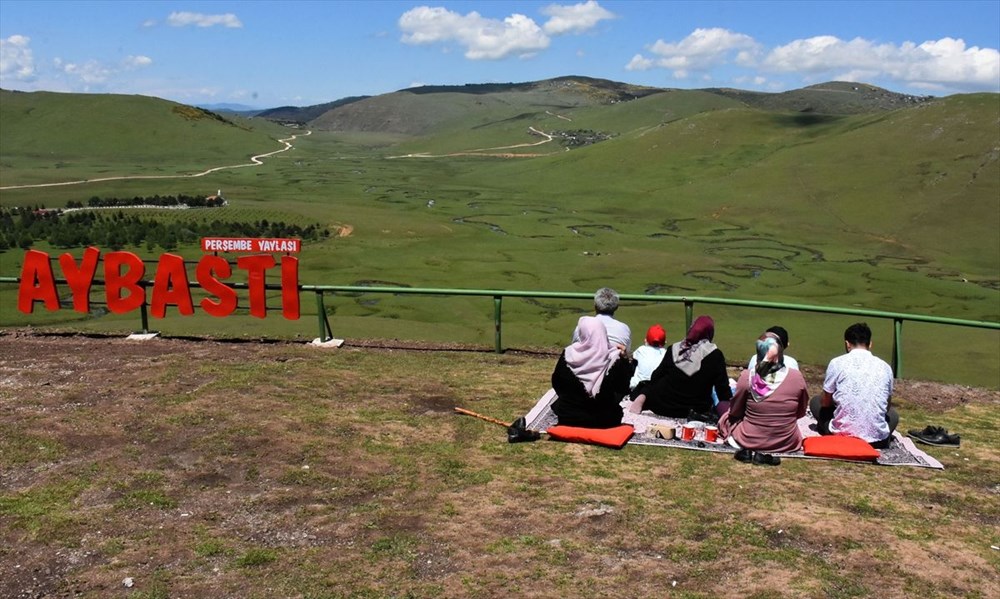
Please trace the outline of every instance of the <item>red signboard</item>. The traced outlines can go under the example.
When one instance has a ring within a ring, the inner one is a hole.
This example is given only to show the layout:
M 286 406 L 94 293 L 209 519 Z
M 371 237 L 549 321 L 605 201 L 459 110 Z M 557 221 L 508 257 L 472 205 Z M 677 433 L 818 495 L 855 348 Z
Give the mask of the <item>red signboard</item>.
M 207 237 L 201 239 L 201 247 L 204 252 L 233 252 L 256 253 L 299 253 L 301 248 L 301 240 L 290 238 L 235 238 Z
M 103 255 L 103 271 L 106 301 L 109 311 L 116 313 L 125 313 L 139 308 L 149 300 L 152 317 L 161 318 L 165 316 L 167 306 L 175 306 L 181 315 L 193 315 L 194 309 L 190 279 L 184 259 L 178 255 L 167 253 L 160 256 L 149 292 L 142 281 L 146 268 L 141 258 L 134 253 L 123 251 L 114 251 Z M 250 315 L 260 318 L 266 317 L 266 272 L 277 267 L 280 276 L 282 313 L 286 319 L 294 320 L 300 317 L 298 285 L 298 257 L 285 255 L 278 260 L 269 253 L 238 257 L 235 268 L 246 271 Z M 41 250 L 27 250 L 23 263 L 18 299 L 18 311 L 32 313 L 35 303 L 40 302 L 50 311 L 60 310 L 59 294 L 50 256 Z M 225 282 L 234 272 L 226 258 L 214 255 L 204 255 L 195 268 L 195 281 L 208 295 L 198 303 L 203 311 L 213 316 L 224 317 L 234 312 L 237 306 L 237 291 Z M 72 296 L 74 311 L 89 312 L 90 288 L 97 274 L 101 251 L 89 246 L 78 263 L 70 253 L 64 253 L 57 260 Z M 254 241 L 294 241 L 297 248 L 300 240 L 249 240 Z

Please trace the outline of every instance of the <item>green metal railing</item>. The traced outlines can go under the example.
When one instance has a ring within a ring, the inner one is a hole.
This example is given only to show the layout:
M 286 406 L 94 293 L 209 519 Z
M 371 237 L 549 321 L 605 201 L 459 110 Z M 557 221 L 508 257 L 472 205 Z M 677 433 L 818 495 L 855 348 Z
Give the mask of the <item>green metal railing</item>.
M 685 331 L 692 325 L 695 303 L 767 309 L 773 309 L 888 319 L 894 322 L 892 365 L 895 376 L 902 379 L 902 326 L 904 321 L 909 321 L 987 329 L 1000 330 L 1000 322 L 977 321 L 893 312 L 800 304 L 692 296 L 672 296 L 629 294 L 619 294 L 620 301 L 629 301 L 661 303 L 683 303 L 685 310 Z M 325 293 L 370 293 L 463 296 L 492 297 L 494 302 L 495 351 L 502 354 L 502 300 L 506 297 L 515 298 L 593 300 L 593 293 L 497 290 L 417 288 L 302 285 L 301 291 L 312 291 L 316 294 L 317 315 L 319 320 L 320 340 L 324 341 L 332 338 L 332 331 L 325 308 L 324 297 Z
M 622 302 L 665 303 L 679 303 L 685 306 L 685 331 L 692 325 L 695 304 L 705 304 L 857 316 L 892 320 L 894 324 L 892 359 L 892 367 L 896 378 L 902 378 L 903 367 L 902 338 L 903 323 L 907 321 L 995 330 L 1000 330 L 1000 322 L 978 321 L 883 311 L 801 304 L 693 296 L 675 296 L 632 294 L 619 294 Z M 330 341 L 333 337 L 333 330 L 330 324 L 325 303 L 326 294 L 348 293 L 353 294 L 375 294 L 492 297 L 494 307 L 495 351 L 502 354 L 502 303 L 504 298 L 593 300 L 593 293 L 473 289 L 394 287 L 323 285 L 299 285 L 299 293 L 312 291 L 315 295 L 319 341 Z M 147 305 L 143 304 L 140 309 L 142 332 L 149 332 Z M 19 277 L 0 277 L 0 283 L 20 283 Z M 239 283 L 226 283 L 234 289 L 246 289 L 248 285 Z M 266 284 L 267 290 L 281 290 L 280 285 Z M 150 287 L 153 283 L 145 280 L 141 285 Z M 195 282 L 190 282 L 191 287 L 201 287 Z M 95 280 L 94 285 L 102 285 L 103 281 Z M 65 284 L 65 280 L 57 280 L 57 284 Z

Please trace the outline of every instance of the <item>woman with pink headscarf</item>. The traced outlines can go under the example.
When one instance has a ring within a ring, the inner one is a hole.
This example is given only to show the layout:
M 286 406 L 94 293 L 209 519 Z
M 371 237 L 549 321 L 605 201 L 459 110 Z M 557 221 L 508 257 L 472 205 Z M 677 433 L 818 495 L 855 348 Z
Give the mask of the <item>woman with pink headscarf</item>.
M 799 370 L 789 368 L 784 364 L 782 343 L 776 334 L 767 332 L 757 340 L 756 366 L 754 370 L 742 370 L 729 411 L 723 414 L 719 421 L 720 434 L 736 449 L 764 453 L 782 453 L 798 450 L 803 443 L 797 422 L 804 415 L 809 402 L 809 396 L 803 376 Z
M 720 402 L 730 400 L 731 393 L 724 355 L 714 343 L 714 321 L 708 316 L 700 316 L 694 321 L 684 340 L 672 344 L 648 382 L 629 408 L 633 413 L 649 410 L 659 415 L 677 418 L 685 418 L 710 414 L 713 406 L 712 389 L 716 391 Z
M 578 340 L 565 348 L 552 374 L 552 387 L 558 396 L 551 406 L 561 425 L 595 428 L 611 428 L 621 424 L 623 412 L 619 399 L 628 392 L 632 366 L 622 349 L 609 343 L 605 326 L 598 318 L 586 316 L 580 318 L 577 328 Z

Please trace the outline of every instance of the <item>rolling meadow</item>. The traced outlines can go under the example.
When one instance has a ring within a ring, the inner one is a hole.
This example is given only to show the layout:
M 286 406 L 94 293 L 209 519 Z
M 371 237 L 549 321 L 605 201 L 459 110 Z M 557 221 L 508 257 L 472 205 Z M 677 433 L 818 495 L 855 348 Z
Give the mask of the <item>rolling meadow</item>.
M 325 226 L 332 232 L 328 240 L 306 244 L 300 257 L 301 284 L 582 292 L 608 284 L 624 294 L 726 298 L 875 310 L 993 322 L 1000 321 L 1000 102 L 995 94 L 958 95 L 891 109 L 852 111 L 834 102 L 817 110 L 766 109 L 711 91 L 643 90 L 624 101 L 608 101 L 606 88 L 586 81 L 476 94 L 449 89 L 424 93 L 398 92 L 349 104 L 294 128 L 256 117 L 224 116 L 151 98 L 3 92 L 0 207 L 29 206 L 59 207 L 89 198 L 223 192 L 230 205 L 212 210 L 140 210 L 143 217 L 174 221 L 278 221 Z M 336 338 L 393 339 L 492 346 L 494 308 L 488 298 L 357 293 L 327 296 L 325 305 Z M 913 377 L 999 388 L 997 331 L 907 322 L 903 333 L 906 374 Z M 695 304 L 695 314 L 709 313 L 716 319 L 719 345 L 734 361 L 750 354 L 757 332 L 779 321 L 791 331 L 794 356 L 820 366 L 840 350 L 840 336 L 851 316 Z M 503 304 L 503 339 L 505 347 L 559 349 L 589 301 L 509 298 Z M 303 293 L 303 318 L 285 322 L 277 312 L 263 319 L 168 315 L 151 326 L 164 334 L 313 339 L 317 334 L 314 301 Z M 16 312 L 15 285 L 0 285 L 0 326 L 39 326 L 98 332 L 137 330 L 138 315 L 79 314 L 68 309 L 24 315 Z M 619 314 L 637 333 L 660 321 L 673 341 L 684 333 L 682 304 L 626 301 Z M 875 352 L 887 359 L 892 347 L 892 321 L 874 320 Z M 17 247 L 0 253 L 0 276 L 19 276 L 23 251 Z M 189 176 L 223 165 L 247 165 L 251 156 L 278 151 L 291 136 L 292 149 L 265 157 L 260 164 Z M 567 138 L 597 131 L 607 140 L 579 147 Z M 855 98 L 857 87 L 831 84 L 825 96 Z M 958 335 L 963 349 L 943 357 L 935 348 Z M 43 239 L 34 248 L 79 256 L 83 248 L 52 248 Z M 193 261 L 201 254 L 195 241 L 174 250 Z M 124 248 L 154 261 L 163 249 Z M 22 186 L 88 180 L 76 185 Z

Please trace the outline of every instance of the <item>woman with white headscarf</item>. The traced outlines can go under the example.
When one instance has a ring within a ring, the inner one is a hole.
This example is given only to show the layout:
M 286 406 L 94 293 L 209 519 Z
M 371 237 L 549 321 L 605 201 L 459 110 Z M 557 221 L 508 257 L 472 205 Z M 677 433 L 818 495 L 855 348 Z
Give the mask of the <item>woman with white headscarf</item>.
M 659 415 L 677 418 L 701 417 L 710 414 L 713 405 L 712 392 L 714 388 L 720 401 L 729 401 L 731 393 L 724 355 L 714 343 L 714 322 L 710 316 L 700 316 L 694 322 L 683 340 L 671 345 L 648 383 L 634 399 L 629 409 L 635 414 L 647 409 Z
M 806 383 L 799 370 L 789 368 L 784 364 L 782 343 L 776 334 L 767 332 L 756 341 L 756 366 L 754 370 L 744 370 L 741 374 L 729 411 L 721 416 L 719 423 L 720 433 L 734 448 L 766 453 L 784 453 L 798 450 L 802 444 L 802 438 L 797 423 L 798 419 L 805 415 L 809 400 Z
M 565 348 L 552 374 L 552 386 L 558 397 L 551 405 L 560 425 L 594 428 L 611 428 L 621 424 L 623 412 L 619 398 L 628 392 L 632 366 L 620 347 L 609 344 L 606 327 L 597 317 L 580 317 L 577 328 L 578 339 Z

